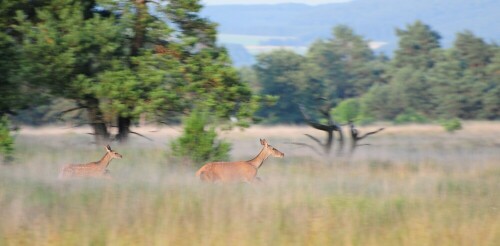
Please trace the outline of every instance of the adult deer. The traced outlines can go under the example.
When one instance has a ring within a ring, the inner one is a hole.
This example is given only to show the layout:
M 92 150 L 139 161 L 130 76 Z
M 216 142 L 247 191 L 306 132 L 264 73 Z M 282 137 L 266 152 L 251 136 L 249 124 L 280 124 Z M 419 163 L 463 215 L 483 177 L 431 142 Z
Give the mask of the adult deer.
M 272 146 L 264 139 L 260 139 L 260 142 L 263 147 L 259 154 L 253 159 L 246 161 L 224 162 L 211 162 L 204 165 L 196 172 L 196 176 L 200 178 L 203 181 L 216 182 L 214 181 L 229 182 L 240 181 L 251 182 L 259 180 L 256 176 L 259 168 L 267 158 L 271 155 L 274 157 L 284 157 L 284 154 Z
M 122 155 L 112 150 L 108 144 L 105 148 L 107 152 L 99 161 L 87 163 L 88 164 L 69 164 L 63 167 L 59 175 L 60 178 L 84 177 L 111 178 L 109 171 L 107 168 L 112 159 L 116 158 L 121 159 Z

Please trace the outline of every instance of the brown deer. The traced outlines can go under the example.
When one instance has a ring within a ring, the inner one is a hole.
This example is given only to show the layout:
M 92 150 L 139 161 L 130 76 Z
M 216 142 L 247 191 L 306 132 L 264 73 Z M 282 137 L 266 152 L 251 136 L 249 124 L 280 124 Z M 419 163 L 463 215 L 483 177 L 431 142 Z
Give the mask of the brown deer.
M 260 179 L 256 177 L 259 168 L 267 158 L 271 155 L 275 157 L 284 157 L 284 153 L 281 152 L 267 143 L 266 139 L 260 139 L 260 142 L 263 147 L 259 154 L 253 159 L 246 161 L 224 162 L 213 162 L 207 163 L 196 172 L 196 176 L 200 178 L 203 181 L 214 182 L 218 181 L 225 182 L 233 182 L 237 181 L 250 182 L 259 181 Z
M 87 163 L 88 164 L 70 164 L 66 165 L 62 168 L 58 178 L 84 177 L 108 178 L 108 179 L 112 178 L 107 168 L 112 159 L 116 158 L 121 159 L 122 155 L 112 150 L 108 144 L 105 148 L 107 152 L 99 161 Z

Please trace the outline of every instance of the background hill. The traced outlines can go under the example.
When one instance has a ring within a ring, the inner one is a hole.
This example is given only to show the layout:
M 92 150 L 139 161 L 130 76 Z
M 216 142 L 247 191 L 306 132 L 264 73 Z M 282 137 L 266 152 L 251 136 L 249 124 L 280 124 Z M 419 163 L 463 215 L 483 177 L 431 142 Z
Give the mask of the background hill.
M 390 56 L 397 44 L 397 39 L 395 33 L 395 28 L 402 28 L 418 19 L 429 25 L 442 36 L 442 45 L 446 47 L 452 43 L 457 32 L 468 30 L 488 41 L 496 41 L 500 39 L 499 21 L 500 1 L 490 0 L 443 0 L 439 1 L 433 0 L 405 1 L 393 0 L 354 0 L 350 2 L 326 4 L 313 6 L 301 4 L 251 5 L 209 5 L 204 8 L 203 14 L 219 24 L 220 42 L 230 44 L 229 49 L 237 65 L 249 64 L 253 61 L 251 55 L 274 48 L 279 45 L 302 51 L 314 40 L 331 36 L 332 27 L 341 24 L 349 25 L 355 32 L 372 41 L 372 47 Z

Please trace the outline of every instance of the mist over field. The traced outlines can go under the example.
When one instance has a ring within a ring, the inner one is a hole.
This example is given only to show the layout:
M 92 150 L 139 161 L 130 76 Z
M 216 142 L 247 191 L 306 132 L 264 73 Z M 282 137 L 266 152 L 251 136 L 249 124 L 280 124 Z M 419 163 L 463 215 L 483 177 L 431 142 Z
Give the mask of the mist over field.
M 91 144 L 93 138 L 85 134 L 89 129 L 62 129 L 58 128 L 22 129 L 16 137 L 16 163 L 0 166 L 0 245 L 468 245 L 498 245 L 500 241 L 500 198 L 497 193 L 500 188 L 500 124 L 491 122 L 466 122 L 462 131 L 451 134 L 434 125 L 409 125 L 405 126 L 381 125 L 359 128 L 362 133 L 384 126 L 386 130 L 365 140 L 370 146 L 361 146 L 352 157 L 336 156 L 325 159 L 301 146 L 292 145 L 287 143 L 311 141 L 303 133 L 323 138 L 322 133 L 308 127 L 286 126 L 267 127 L 255 126 L 243 131 L 222 132 L 220 137 L 232 143 L 231 160 L 250 160 L 261 149 L 258 138 L 265 138 L 275 147 L 286 154 L 284 159 L 270 157 L 259 170 L 260 183 L 207 184 L 195 179 L 194 173 L 199 165 L 172 159 L 166 144 L 180 134 L 180 128 L 139 128 L 135 130 L 153 138 L 149 141 L 138 137 L 123 145 L 112 144 L 113 149 L 123 155 L 123 159 L 113 160 L 108 168 L 114 180 L 82 179 L 61 181 L 57 179 L 59 168 L 68 163 L 83 163 L 98 160 L 105 152 L 104 147 Z

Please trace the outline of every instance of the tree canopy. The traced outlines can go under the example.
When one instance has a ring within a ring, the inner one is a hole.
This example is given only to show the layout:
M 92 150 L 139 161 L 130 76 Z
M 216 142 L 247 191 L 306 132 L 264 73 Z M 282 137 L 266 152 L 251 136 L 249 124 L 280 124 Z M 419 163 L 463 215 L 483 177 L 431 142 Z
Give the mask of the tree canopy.
M 334 27 L 331 38 L 314 42 L 304 56 L 288 51 L 280 50 L 260 55 L 254 68 L 258 86 L 261 92 L 281 97 L 277 107 L 264 108 L 259 112 L 266 112 L 268 123 L 296 123 L 301 122 L 298 103 L 312 109 L 334 108 L 341 102 L 355 98 L 360 104 L 357 119 L 387 120 L 406 119 L 410 120 L 435 119 L 498 119 L 500 107 L 498 75 L 499 47 L 494 43 L 488 43 L 466 30 L 457 34 L 452 47 L 448 48 L 441 47 L 439 34 L 429 26 L 420 21 L 416 21 L 401 29 L 396 29 L 396 33 L 399 38 L 399 44 L 392 58 L 375 54 L 369 47 L 369 41 L 358 35 L 351 28 L 342 25 Z
M 216 25 L 198 14 L 203 6 L 197 1 L 187 0 L 165 1 L 145 1 L 119 0 L 85 1 L 54 0 L 37 2 L 36 6 L 30 6 L 29 1 L 9 5 L 9 11 L 16 14 L 15 20 L 2 25 L 12 31 L 2 33 L 0 45 L 8 47 L 15 43 L 18 51 L 3 49 L 0 55 L 15 57 L 19 70 L 13 71 L 10 64 L 2 64 L 0 70 L 9 70 L 3 73 L 16 87 L 20 81 L 47 93 L 54 98 L 63 98 L 74 102 L 76 107 L 63 111 L 85 110 L 88 122 L 92 127 L 97 141 L 108 141 L 115 138 L 120 141 L 127 141 L 133 123 L 143 116 L 150 122 L 163 122 L 190 112 L 195 107 L 215 111 L 218 119 L 227 122 L 230 117 L 237 117 L 239 125 L 247 125 L 257 107 L 258 97 L 252 94 L 248 84 L 240 79 L 238 72 L 233 68 L 225 48 L 216 43 Z M 110 127 L 118 127 L 118 133 L 112 137 Z M 13 91 L 11 97 L 21 94 Z

